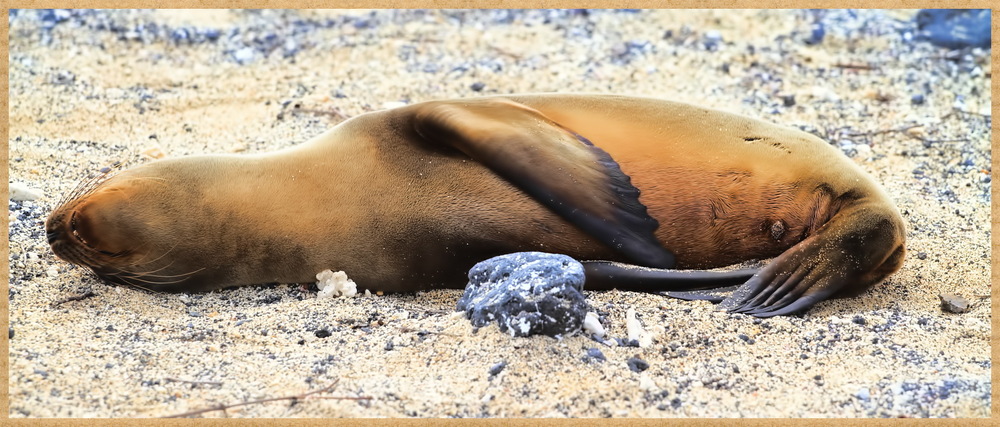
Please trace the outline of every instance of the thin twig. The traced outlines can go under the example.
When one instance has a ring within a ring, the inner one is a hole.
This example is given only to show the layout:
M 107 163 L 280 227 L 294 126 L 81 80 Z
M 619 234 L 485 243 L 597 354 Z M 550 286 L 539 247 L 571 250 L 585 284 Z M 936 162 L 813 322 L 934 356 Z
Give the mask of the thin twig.
M 891 129 L 858 133 L 845 134 L 851 137 L 864 136 L 869 137 L 871 136 L 889 133 L 902 133 L 911 138 L 919 140 L 926 143 L 964 142 L 970 141 L 969 138 L 950 139 L 934 140 L 923 137 L 907 132 L 908 130 L 922 126 L 924 125 L 911 125 L 903 128 Z
M 441 332 L 430 331 L 424 330 L 408 327 L 403 327 L 399 330 L 404 333 L 417 332 L 423 332 L 427 334 L 431 334 L 447 336 L 456 337 L 459 335 L 456 335 L 451 333 Z
M 75 296 L 68 297 L 64 299 L 53 303 L 53 306 L 57 306 L 67 302 L 76 301 L 80 301 L 98 295 L 91 290 L 88 290 L 83 293 Z
M 987 114 L 974 112 L 962 109 L 956 107 L 952 110 L 962 113 L 973 115 L 977 115 L 986 118 L 990 118 L 991 120 L 991 114 Z
M 331 108 L 330 110 L 307 108 L 300 108 L 292 109 L 297 112 L 309 113 L 319 115 L 327 115 L 344 120 L 350 118 L 335 108 Z
M 901 128 L 893 129 L 889 129 L 859 133 L 855 133 L 847 134 L 847 136 L 873 136 L 882 134 L 889 133 L 905 132 L 911 129 L 923 126 L 923 125 L 916 124 Z
M 310 399 L 316 399 L 339 400 L 370 400 L 373 398 L 370 396 L 359 396 L 355 397 L 347 396 L 315 396 Z
M 523 59 L 523 55 L 518 55 L 498 46 L 490 45 L 489 47 L 494 50 L 503 55 L 509 56 L 510 57 L 517 61 L 521 61 Z
M 842 63 L 837 63 L 833 66 L 840 68 L 858 70 L 875 70 L 878 68 L 871 65 L 864 64 Z
M 339 378 L 330 385 L 321 389 L 295 395 L 272 398 L 268 398 L 250 401 L 246 401 L 234 404 L 218 405 L 211 407 L 163 417 L 164 418 L 177 418 L 188 417 L 214 411 L 222 411 L 228 415 L 225 410 L 237 407 L 283 400 L 290 400 L 294 403 L 300 400 L 304 400 L 313 395 L 330 391 L 339 383 Z M 311 398 L 335 399 L 342 400 L 370 400 L 371 396 L 349 397 L 323 396 L 315 396 Z
M 187 383 L 191 384 L 208 385 L 216 385 L 220 386 L 224 383 L 213 381 L 202 381 L 186 380 L 170 377 L 165 378 L 166 382 L 167 381 Z

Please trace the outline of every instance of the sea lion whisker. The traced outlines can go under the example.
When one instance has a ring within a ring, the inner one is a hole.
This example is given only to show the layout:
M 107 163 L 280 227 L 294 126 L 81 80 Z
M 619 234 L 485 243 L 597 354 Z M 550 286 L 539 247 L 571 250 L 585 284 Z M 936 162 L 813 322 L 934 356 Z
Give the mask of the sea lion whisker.
M 129 273 L 136 276 L 141 277 L 168 278 L 175 278 L 179 277 L 183 278 L 182 280 L 187 278 L 194 274 L 195 274 L 206 269 L 206 266 L 198 269 L 190 271 L 190 272 L 173 275 L 160 275 L 148 273 L 130 272 Z
M 116 277 L 121 282 L 116 282 L 132 288 L 152 293 L 155 293 L 155 291 L 149 288 L 130 282 L 127 278 L 120 275 L 116 273 L 107 273 L 107 275 Z
M 176 248 L 179 243 L 175 243 L 171 248 L 166 251 L 156 258 L 149 261 L 144 261 L 144 258 L 150 256 L 150 254 L 148 251 L 144 257 L 129 264 L 129 267 L 138 267 L 144 265 L 150 264 L 158 261 L 172 252 Z M 161 269 L 168 267 L 173 264 L 173 260 L 171 263 L 159 269 L 151 271 L 154 272 L 158 271 Z
M 71 253 L 73 257 L 80 261 L 87 266 L 91 268 L 98 267 L 100 264 L 94 260 L 94 258 L 82 248 L 71 244 L 64 245 L 64 250 Z
M 167 268 L 168 268 L 174 264 L 174 261 L 171 262 L 153 270 L 149 270 L 141 273 L 133 271 L 132 270 L 133 274 L 139 274 L 146 275 L 158 272 Z M 132 263 L 127 266 L 128 268 L 134 267 L 138 267 L 152 263 L 161 258 L 162 256 L 156 259 L 149 262 L 137 263 Z M 121 270 L 125 271 L 124 268 Z
M 67 202 L 90 194 L 102 183 L 119 173 L 122 162 L 116 162 L 110 166 L 102 168 L 98 173 L 91 176 L 82 181 L 67 195 L 60 200 L 59 205 L 65 204 Z
M 174 284 L 182 282 L 188 279 L 188 277 L 184 277 L 176 280 L 147 280 L 145 276 L 141 276 L 129 273 L 122 271 L 127 274 L 129 278 L 153 285 L 163 285 Z M 193 274 L 197 271 L 190 273 Z M 118 277 L 122 277 L 120 274 Z

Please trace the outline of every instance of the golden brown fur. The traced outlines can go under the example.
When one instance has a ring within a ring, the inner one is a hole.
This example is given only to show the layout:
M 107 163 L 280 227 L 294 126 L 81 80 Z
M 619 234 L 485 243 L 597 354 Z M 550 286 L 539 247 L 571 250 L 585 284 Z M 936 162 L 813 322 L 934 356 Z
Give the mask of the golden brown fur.
M 65 260 L 88 266 L 104 279 L 153 290 L 192 291 L 266 282 L 309 282 L 323 269 L 345 270 L 361 287 L 389 291 L 464 285 L 464 274 L 473 263 L 494 255 L 529 250 L 564 253 L 583 260 L 601 259 L 672 268 L 673 259 L 656 251 L 666 248 L 681 269 L 719 267 L 750 259 L 779 257 L 723 304 L 728 308 L 768 315 L 766 307 L 808 297 L 807 306 L 836 292 L 865 289 L 900 267 L 902 261 L 904 232 L 901 217 L 883 190 L 847 158 L 821 140 L 804 132 L 722 112 L 661 100 L 603 95 L 529 95 L 420 104 L 358 116 L 302 145 L 264 155 L 212 155 L 159 160 L 121 173 L 55 210 L 46 225 L 54 251 Z M 627 177 L 640 192 L 641 206 L 630 206 L 628 190 L 606 190 L 614 171 L 598 165 L 601 154 L 576 140 L 573 135 L 608 153 Z

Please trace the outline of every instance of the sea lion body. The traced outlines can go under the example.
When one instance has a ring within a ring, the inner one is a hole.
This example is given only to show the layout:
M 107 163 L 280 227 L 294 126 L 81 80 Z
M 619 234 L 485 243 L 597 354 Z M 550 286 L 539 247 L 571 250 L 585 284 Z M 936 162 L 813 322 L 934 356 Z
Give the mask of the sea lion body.
M 467 269 L 478 261 L 505 253 L 533 250 L 566 254 L 582 260 L 608 260 L 588 271 L 588 288 L 630 287 L 628 281 L 615 282 L 615 273 L 629 271 L 654 279 L 667 268 L 710 268 L 778 256 L 722 304 L 729 308 L 760 315 L 783 314 L 789 307 L 801 309 L 836 292 L 861 291 L 899 268 L 903 255 L 904 223 L 885 192 L 854 163 L 814 135 L 745 117 L 669 101 L 609 95 L 526 95 L 424 103 L 359 115 L 304 144 L 267 154 L 194 156 L 155 161 L 117 174 L 56 209 L 47 222 L 50 242 L 58 256 L 89 267 L 106 280 L 159 291 L 201 291 L 245 284 L 309 282 L 323 269 L 344 270 L 363 288 L 393 292 L 439 286 L 463 287 Z M 635 288 L 664 291 L 648 280 Z

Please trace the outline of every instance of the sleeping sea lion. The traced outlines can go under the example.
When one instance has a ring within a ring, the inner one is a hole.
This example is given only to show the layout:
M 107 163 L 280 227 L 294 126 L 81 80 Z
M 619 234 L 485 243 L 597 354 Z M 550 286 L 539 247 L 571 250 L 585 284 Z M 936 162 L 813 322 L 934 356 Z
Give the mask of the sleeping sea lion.
M 828 297 L 857 294 L 899 269 L 904 259 L 904 221 L 883 189 L 846 156 L 812 134 L 728 113 L 657 99 L 610 95 L 541 94 L 425 102 L 356 116 L 303 144 L 267 154 L 191 156 L 154 161 L 89 183 L 53 212 L 45 224 L 49 242 L 59 258 L 88 267 L 107 281 L 155 291 L 203 291 L 245 284 L 311 282 L 319 270 L 345 270 L 360 287 L 396 293 L 434 287 L 463 287 L 467 270 L 478 261 L 510 252 L 541 251 L 567 254 L 585 262 L 587 289 L 628 289 L 665 293 L 683 298 L 722 301 L 721 308 L 763 317 L 798 312 Z M 683 269 L 705 269 L 776 257 L 759 271 L 711 272 Z M 718 288 L 737 289 L 729 295 L 693 290 Z

